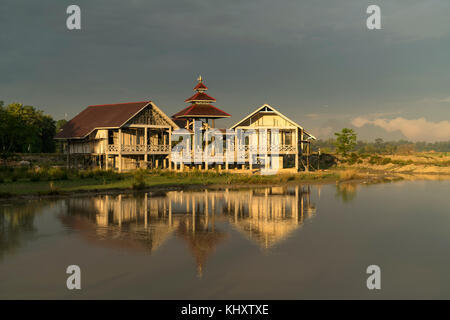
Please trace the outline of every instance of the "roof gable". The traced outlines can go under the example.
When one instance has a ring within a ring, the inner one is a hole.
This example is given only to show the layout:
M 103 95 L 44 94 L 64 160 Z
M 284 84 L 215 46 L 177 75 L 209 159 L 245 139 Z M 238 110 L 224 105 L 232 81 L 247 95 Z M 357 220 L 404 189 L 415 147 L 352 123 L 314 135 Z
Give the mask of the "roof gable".
M 57 139 L 67 139 L 71 138 L 76 139 L 84 138 L 94 130 L 100 128 L 120 128 L 147 106 L 152 106 L 153 109 L 164 116 L 167 121 L 175 128 L 179 127 L 154 104 L 150 101 L 143 101 L 141 102 L 136 102 L 115 104 L 99 105 L 93 105 L 89 106 L 72 119 L 62 127 L 60 132 L 54 137 Z
M 231 129 L 235 129 L 237 127 L 241 125 L 246 121 L 258 113 L 263 112 L 264 112 L 263 109 L 267 109 L 289 122 L 294 126 L 299 128 L 300 129 L 305 130 L 301 126 L 277 110 L 273 107 L 267 104 L 263 104 L 262 106 L 258 108 L 254 111 L 232 126 Z M 316 138 L 305 131 L 303 132 L 314 139 Z

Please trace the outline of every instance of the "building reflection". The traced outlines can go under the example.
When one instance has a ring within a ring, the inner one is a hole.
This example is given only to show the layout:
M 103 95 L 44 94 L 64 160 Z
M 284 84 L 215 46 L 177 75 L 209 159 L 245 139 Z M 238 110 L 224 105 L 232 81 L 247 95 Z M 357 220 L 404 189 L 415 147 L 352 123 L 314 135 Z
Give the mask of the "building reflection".
M 193 192 L 176 191 L 125 195 L 105 195 L 86 198 L 75 198 L 65 199 L 67 214 L 61 214 L 60 218 L 64 225 L 78 232 L 89 241 L 104 246 L 128 249 L 145 250 L 152 253 L 170 238 L 174 236 L 183 240 L 195 260 L 198 274 L 200 276 L 209 257 L 213 254 L 217 247 L 229 237 L 228 223 L 247 237 L 246 238 L 264 248 L 269 248 L 285 239 L 294 231 L 301 226 L 306 219 L 315 215 L 316 210 L 310 199 L 310 186 L 293 186 L 291 187 L 273 187 L 243 190 L 205 190 Z
M 312 217 L 316 212 L 315 206 L 311 203 L 310 194 L 310 187 L 293 186 L 295 187 L 275 187 L 242 191 L 237 193 L 225 192 L 225 197 L 227 205 L 224 212 L 228 217 L 229 221 L 240 231 L 250 239 L 254 241 L 264 248 L 268 248 L 287 238 L 291 233 L 302 225 L 305 219 Z

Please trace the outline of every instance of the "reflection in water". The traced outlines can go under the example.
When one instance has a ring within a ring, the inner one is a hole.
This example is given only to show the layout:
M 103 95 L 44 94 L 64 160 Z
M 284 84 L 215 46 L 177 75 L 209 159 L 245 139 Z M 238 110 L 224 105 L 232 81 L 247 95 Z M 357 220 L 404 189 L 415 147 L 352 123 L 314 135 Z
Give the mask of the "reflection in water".
M 336 197 L 341 198 L 344 203 L 347 203 L 352 201 L 355 199 L 356 195 L 357 184 L 353 183 L 341 183 L 336 185 Z
M 309 186 L 305 191 L 297 186 L 293 188 L 276 187 L 244 191 L 236 193 L 225 192 L 224 196 L 224 200 L 227 204 L 224 213 L 235 227 L 249 238 L 257 243 L 264 248 L 268 248 L 284 239 L 302 224 L 304 219 L 316 213 L 315 206 L 311 205 Z
M 67 214 L 59 215 L 63 224 L 83 235 L 90 242 L 107 246 L 143 250 L 156 251 L 172 234 L 185 241 L 196 262 L 198 275 L 202 275 L 203 268 L 208 258 L 229 235 L 226 229 L 221 230 L 220 223 L 229 223 L 249 239 L 266 249 L 280 242 L 301 226 L 305 219 L 314 215 L 316 210 L 310 199 L 310 187 L 293 186 L 291 187 L 277 187 L 243 190 L 220 190 L 193 192 L 172 191 L 165 193 L 147 193 L 139 196 L 133 195 L 101 196 L 86 198 L 71 198 L 66 200 Z
M 34 206 L 30 206 L 28 203 L 21 203 L 13 206 L 11 205 L 4 205 L 0 206 L 0 260 L 7 254 L 13 253 L 17 248 L 21 247 L 24 240 L 32 236 L 36 231 L 34 224 L 35 215 L 42 210 L 43 204 L 40 202 L 36 202 Z

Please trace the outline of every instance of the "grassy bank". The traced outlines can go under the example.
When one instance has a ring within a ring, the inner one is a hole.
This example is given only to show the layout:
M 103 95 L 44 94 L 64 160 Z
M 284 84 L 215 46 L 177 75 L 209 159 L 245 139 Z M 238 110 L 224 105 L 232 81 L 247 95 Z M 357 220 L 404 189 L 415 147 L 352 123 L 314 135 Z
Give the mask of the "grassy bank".
M 0 198 L 6 198 L 25 195 L 61 195 L 82 192 L 99 192 L 111 190 L 123 190 L 144 189 L 162 187 L 180 187 L 221 185 L 238 186 L 261 185 L 276 185 L 289 183 L 361 181 L 368 182 L 379 182 L 403 179 L 414 179 L 414 175 L 433 174 L 425 179 L 433 179 L 450 178 L 450 155 L 442 153 L 422 153 L 410 155 L 352 155 L 344 160 L 330 154 L 329 158 L 338 160 L 326 161 L 320 165 L 326 171 L 319 171 L 266 175 L 243 173 L 230 173 L 214 171 L 197 171 L 181 172 L 149 170 L 137 170 L 133 172 L 123 173 L 101 170 L 68 170 L 63 168 L 45 167 L 0 167 Z M 329 161 L 333 165 L 325 166 Z
M 48 195 L 67 194 L 84 191 L 102 191 L 114 189 L 128 190 L 135 189 L 142 189 L 154 187 L 179 187 L 197 185 L 258 185 L 281 184 L 292 182 L 335 181 L 340 179 L 340 174 L 335 172 L 316 172 L 306 173 L 269 175 L 245 174 L 240 174 L 210 171 L 206 172 L 199 171 L 181 172 L 138 170 L 126 173 L 119 173 L 111 171 L 91 170 L 82 170 L 78 171 L 61 169 L 41 169 L 41 170 L 17 172 L 18 171 L 3 172 L 0 188 L 0 196 L 5 197 L 20 195 Z

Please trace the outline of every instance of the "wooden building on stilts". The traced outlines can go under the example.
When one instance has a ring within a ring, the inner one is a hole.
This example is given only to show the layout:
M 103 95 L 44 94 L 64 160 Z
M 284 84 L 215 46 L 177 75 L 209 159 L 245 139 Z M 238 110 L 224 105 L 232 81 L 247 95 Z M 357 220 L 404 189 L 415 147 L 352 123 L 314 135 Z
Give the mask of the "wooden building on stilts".
M 216 127 L 216 120 L 231 117 L 230 114 L 213 105 L 217 100 L 205 92 L 208 90 L 200 75 L 193 95 L 184 101 L 190 104 L 170 118 L 151 101 L 89 106 L 67 123 L 54 138 L 66 143 L 67 166 L 78 168 L 94 167 L 121 171 L 139 168 L 178 170 L 193 169 L 238 170 L 254 172 L 287 170 L 289 171 L 308 170 L 309 164 L 310 143 L 316 138 L 295 122 L 270 105 L 264 104 L 228 129 Z
M 76 168 L 97 167 L 103 169 L 115 169 L 119 171 L 140 168 L 171 168 L 171 137 L 173 130 L 180 128 L 151 101 L 89 106 L 65 125 L 55 138 L 66 142 L 67 166 Z

